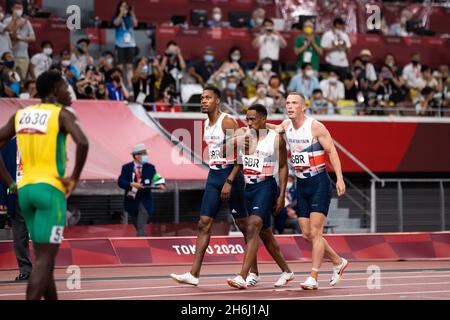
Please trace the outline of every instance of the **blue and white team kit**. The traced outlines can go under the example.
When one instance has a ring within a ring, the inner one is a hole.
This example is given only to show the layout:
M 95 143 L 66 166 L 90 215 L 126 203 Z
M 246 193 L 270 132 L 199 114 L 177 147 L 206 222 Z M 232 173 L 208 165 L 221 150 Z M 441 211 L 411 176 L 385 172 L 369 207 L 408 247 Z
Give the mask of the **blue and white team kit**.
M 274 176 L 278 173 L 278 162 L 277 157 L 278 151 L 275 146 L 278 133 L 270 129 L 263 139 L 259 140 L 255 150 L 251 155 L 239 154 L 242 158 L 243 172 L 239 172 L 233 182 L 229 203 L 233 218 L 245 218 L 249 214 L 261 216 L 263 222 L 263 230 L 271 226 L 271 218 L 276 201 L 279 195 L 279 189 Z M 299 217 L 309 217 L 311 212 L 320 212 L 327 216 L 331 195 L 331 186 L 330 179 L 326 170 L 324 149 L 317 140 L 313 139 L 311 127 L 314 120 L 308 116 L 303 125 L 296 131 L 290 123 L 286 131 L 286 138 L 289 149 L 288 153 L 297 177 L 298 202 L 297 213 Z M 236 160 L 236 152 L 225 159 L 220 154 L 221 147 L 226 140 L 222 127 L 222 123 L 227 114 L 222 112 L 215 124 L 211 126 L 208 118 L 204 125 L 204 139 L 207 145 L 210 158 L 209 163 L 210 168 L 201 205 L 200 215 L 215 218 L 220 208 L 222 188 L 233 168 Z

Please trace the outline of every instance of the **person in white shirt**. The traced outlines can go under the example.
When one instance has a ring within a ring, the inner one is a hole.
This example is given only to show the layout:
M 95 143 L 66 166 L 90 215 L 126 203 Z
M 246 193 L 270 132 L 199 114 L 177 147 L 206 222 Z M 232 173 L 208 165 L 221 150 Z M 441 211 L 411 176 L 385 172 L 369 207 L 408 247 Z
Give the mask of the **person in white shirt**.
M 38 78 L 41 74 L 49 70 L 52 63 L 53 46 L 52 42 L 48 41 L 43 41 L 41 44 L 42 52 L 36 54 L 32 57 L 30 67 L 30 71 L 31 75 L 34 80 Z
M 378 79 L 376 71 L 374 65 L 371 63 L 372 55 L 370 51 L 371 50 L 365 49 L 363 50 L 362 50 L 359 56 L 364 66 L 365 70 L 366 79 L 373 82 L 377 80 Z
M 288 45 L 284 38 L 278 31 L 274 30 L 274 22 L 270 19 L 265 19 L 263 23 L 263 27 L 261 33 L 258 34 L 253 41 L 253 45 L 255 48 L 259 48 L 259 59 L 260 61 L 266 58 L 271 58 L 273 66 L 273 70 L 278 71 L 279 69 L 279 58 L 280 48 L 284 48 Z
M 337 72 L 342 78 L 348 70 L 349 64 L 347 55 L 351 47 L 351 43 L 348 35 L 344 32 L 345 28 L 345 22 L 340 18 L 336 18 L 333 22 L 333 29 L 328 31 L 324 33 L 321 39 L 321 47 L 323 48 L 326 62 L 328 63 L 329 70 L 333 70 Z
M 420 54 L 418 53 L 414 53 L 411 59 L 411 63 L 405 66 L 402 73 L 402 78 L 406 81 L 406 85 L 408 89 L 415 88 L 413 89 L 417 88 L 418 84 L 418 80 L 420 79 L 421 73 L 421 69 L 422 67 L 420 63 Z
M 440 83 L 432 76 L 432 72 L 431 68 L 426 65 L 423 65 L 421 69 L 421 76 L 417 81 L 417 86 L 418 90 L 422 90 L 423 88 L 428 87 L 432 88 L 434 91 L 438 92 L 442 90 L 442 87 Z
M 412 19 L 413 15 L 413 14 L 410 10 L 405 8 L 402 12 L 401 14 L 400 21 L 390 26 L 388 34 L 392 36 L 397 36 L 401 37 L 408 36 L 410 35 L 408 31 L 406 29 L 406 23 L 407 21 Z
M 259 82 L 256 86 L 256 97 L 249 99 L 248 104 L 250 106 L 257 104 L 261 104 L 266 107 L 267 111 L 269 115 L 275 113 L 274 102 L 273 98 L 272 98 L 268 96 L 267 97 L 268 91 L 266 84 Z
M 326 101 L 330 102 L 335 109 L 337 106 L 338 100 L 341 100 L 345 98 L 345 88 L 343 82 L 339 81 L 337 73 L 333 71 L 331 71 L 328 78 L 320 82 L 320 88 Z
M 257 82 L 262 82 L 267 85 L 269 84 L 270 78 L 276 74 L 277 73 L 273 72 L 274 69 L 273 62 L 270 58 L 266 58 L 261 61 L 261 62 L 257 64 L 255 68 L 252 72 L 252 78 Z M 262 70 L 258 71 L 260 65 Z
M 4 54 L 3 53 L 12 51 L 11 50 L 11 42 L 9 34 L 6 30 L 7 26 L 4 22 L 5 15 L 3 9 L 0 5 L 0 56 Z

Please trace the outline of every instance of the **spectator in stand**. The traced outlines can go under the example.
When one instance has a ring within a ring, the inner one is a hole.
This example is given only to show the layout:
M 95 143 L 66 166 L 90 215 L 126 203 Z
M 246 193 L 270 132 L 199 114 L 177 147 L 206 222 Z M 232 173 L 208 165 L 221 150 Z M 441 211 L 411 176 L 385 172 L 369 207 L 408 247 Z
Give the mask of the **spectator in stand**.
M 279 32 L 274 29 L 274 22 L 270 19 L 265 19 L 263 23 L 263 27 L 260 33 L 256 35 L 253 41 L 253 45 L 255 48 L 259 48 L 259 61 L 269 58 L 272 60 L 273 70 L 279 73 L 279 66 L 280 68 L 279 59 L 280 49 L 286 47 L 287 43 L 283 36 Z
M 14 93 L 14 98 L 20 95 L 21 86 L 21 82 L 20 75 L 15 70 L 15 58 L 11 52 L 7 52 L 2 55 L 1 59 L 4 65 L 2 75 L 4 84 L 11 89 Z
M 402 102 L 405 100 L 405 93 L 402 87 L 402 83 L 389 66 L 383 65 L 380 72 L 378 80 L 372 87 L 372 91 L 376 93 L 376 105 L 379 107 L 383 107 L 386 111 L 390 110 L 388 108 L 396 107 L 400 107 Z M 375 112 L 378 114 L 382 114 L 386 113 L 382 111 L 380 112 Z
M 330 115 L 334 114 L 334 109 L 332 104 L 323 97 L 323 94 L 321 89 L 315 89 L 312 94 L 310 106 L 309 107 L 306 111 L 310 114 L 326 114 Z
M 227 78 L 226 87 L 222 93 L 222 100 L 224 107 L 223 111 L 229 113 L 234 114 L 238 114 L 242 112 L 243 105 L 243 101 L 242 99 L 243 95 L 240 91 L 238 86 L 239 82 L 238 78 L 234 76 L 230 76 Z
M 105 51 L 102 55 L 99 60 L 98 67 L 99 71 L 103 74 L 106 82 L 110 81 L 110 76 L 115 66 L 114 55 L 111 51 Z
M 12 8 L 12 15 L 5 18 L 4 23 L 7 26 L 4 31 L 8 31 L 11 41 L 12 52 L 14 55 L 16 63 L 16 69 L 21 79 L 26 81 L 28 73 L 30 60 L 28 51 L 29 43 L 35 42 L 36 40 L 33 28 L 29 20 L 23 17 L 24 8 L 21 0 L 14 0 Z
M 252 73 L 252 78 L 257 82 L 262 82 L 267 85 L 268 85 L 269 81 L 272 76 L 277 75 L 277 74 L 278 73 L 274 72 L 273 61 L 269 58 L 265 58 L 259 63 L 258 63 Z M 259 67 L 262 69 L 258 71 Z
M 415 105 L 416 114 L 420 116 L 431 116 L 435 115 L 434 110 L 436 109 L 436 105 L 434 99 L 434 90 L 430 87 L 424 87 L 420 92 L 420 94 L 418 100 Z
M 175 92 L 178 98 L 180 94 L 180 81 L 182 76 L 182 72 L 186 69 L 186 66 L 181 50 L 178 45 L 175 41 L 169 41 L 166 46 L 166 51 L 161 63 L 161 69 L 163 72 L 163 76 L 160 87 L 160 91 L 163 92 L 167 86 L 171 86 Z
M 412 19 L 413 15 L 413 14 L 409 9 L 405 8 L 401 13 L 400 21 L 396 23 L 391 26 L 388 33 L 389 35 L 402 37 L 410 35 L 406 29 L 406 23 L 407 21 Z
M 70 56 L 71 57 L 69 50 L 62 50 L 60 55 L 61 59 L 57 69 L 62 72 L 63 76 L 63 77 L 69 85 L 69 91 L 71 92 L 71 96 L 72 100 L 76 99 L 75 88 L 76 88 L 76 84 L 81 78 L 81 76 L 76 68 L 71 62 Z
M 0 57 L 4 52 L 8 52 L 12 51 L 10 37 L 8 31 L 6 30 L 7 24 L 6 25 L 4 21 L 5 16 L 4 12 L 3 7 L 0 6 Z
M 344 32 L 345 28 L 345 22 L 340 18 L 336 18 L 333 22 L 333 29 L 328 31 L 324 33 L 321 39 L 321 46 L 323 50 L 328 67 L 329 71 L 335 71 L 342 79 L 348 71 L 349 64 L 347 55 L 351 47 L 351 43 L 348 35 Z
M 94 64 L 94 59 L 90 56 L 88 48 L 90 43 L 90 40 L 86 38 L 82 38 L 84 39 L 79 39 L 76 44 L 76 48 L 73 49 L 72 52 L 70 59 L 71 60 L 71 64 L 76 68 L 79 75 L 83 75 L 85 72 L 87 66 L 90 65 Z
M 276 113 L 280 113 L 282 114 L 286 113 L 285 103 L 286 101 L 284 97 L 286 93 L 284 86 L 281 82 L 279 75 L 275 75 L 271 77 L 269 81 L 268 96 L 273 99 L 274 103 L 274 108 Z
M 36 83 L 34 80 L 30 80 L 26 82 L 24 86 L 25 91 L 20 94 L 19 98 L 24 99 L 32 99 L 37 98 L 37 94 Z
M 414 53 L 411 57 L 411 63 L 406 65 L 403 69 L 402 76 L 402 78 L 406 81 L 406 85 L 408 89 L 417 89 L 418 87 L 418 82 L 420 78 L 422 65 L 420 63 L 421 58 L 419 53 Z
M 115 28 L 115 43 L 117 55 L 118 66 L 126 75 L 127 83 L 126 81 L 127 88 L 131 88 L 133 72 L 133 62 L 136 52 L 136 43 L 134 30 L 138 25 L 138 21 L 134 12 L 134 8 L 125 1 L 120 1 L 117 6 L 115 15 L 113 18 L 113 24 Z
M 288 91 L 293 92 L 297 92 L 303 95 L 306 99 L 310 99 L 314 90 L 319 88 L 319 82 L 317 78 L 314 74 L 313 66 L 309 63 L 304 63 L 300 72 L 291 79 L 288 87 Z
M 370 85 L 368 80 L 366 76 L 366 69 L 362 61 L 359 57 L 353 59 L 351 70 L 352 71 L 348 72 L 344 78 L 345 92 L 345 99 L 350 100 L 356 101 L 361 104 L 368 96 L 368 92 L 370 89 Z
M 87 99 L 96 100 L 96 93 L 98 90 L 98 84 L 104 80 L 102 74 L 98 72 L 94 65 L 87 66 L 85 76 L 83 77 L 77 82 L 76 87 L 77 97 L 80 99 Z
M 99 100 L 108 100 L 108 96 L 109 94 L 107 89 L 106 86 L 105 82 L 100 82 L 98 85 L 98 89 L 96 93 L 96 99 Z
M 160 112 L 181 112 L 181 107 L 180 102 L 174 90 L 172 85 L 170 85 L 165 88 L 163 92 L 162 91 L 161 99 L 155 103 L 155 111 Z
M 9 86 L 9 74 L 8 69 L 5 65 L 3 61 L 0 61 L 0 97 L 8 98 L 15 97 L 15 93 Z
M 374 65 L 371 63 L 372 55 L 369 49 L 363 49 L 360 53 L 359 57 L 361 60 L 364 66 L 365 74 L 366 79 L 371 82 L 375 82 L 377 79 L 377 74 Z
M 147 57 L 143 56 L 138 61 L 134 73 L 132 80 L 135 100 L 138 103 L 142 104 L 156 101 L 155 100 L 155 87 L 156 83 L 161 77 L 161 73 L 157 59 L 151 58 L 150 61 Z
M 52 64 L 53 44 L 49 41 L 42 41 L 41 46 L 42 52 L 36 54 L 31 58 L 30 69 L 31 79 L 36 80 L 39 76 L 39 75 L 49 70 L 49 69 Z
M 121 70 L 117 68 L 115 68 L 111 75 L 111 81 L 106 83 L 106 87 L 108 91 L 108 96 L 109 100 L 120 101 L 127 100 L 129 97 L 129 93 L 127 89 L 124 84 L 123 77 Z
M 230 23 L 227 21 L 223 21 L 222 19 L 223 15 L 222 14 L 222 10 L 218 7 L 214 7 L 212 11 L 212 18 L 209 22 L 208 20 L 208 27 L 230 27 Z
M 320 37 L 314 34 L 314 23 L 310 20 L 306 20 L 303 25 L 303 34 L 297 37 L 295 41 L 295 46 L 294 51 L 297 57 L 297 68 L 301 68 L 302 65 L 306 63 L 310 63 L 317 76 L 319 70 L 320 62 L 320 56 L 324 53 L 320 45 Z
M 391 53 L 387 53 L 384 60 L 384 64 L 389 66 L 396 75 L 399 76 L 399 68 L 396 63 L 395 56 Z M 402 81 L 404 80 L 402 79 L 401 79 Z
M 215 60 L 214 51 L 211 47 L 206 47 L 204 53 L 203 59 L 200 61 L 191 65 L 188 69 L 188 72 L 190 76 L 196 79 L 197 83 L 202 84 L 200 85 L 205 85 L 211 77 L 219 68 L 219 61 Z
M 320 82 L 320 88 L 326 101 L 330 102 L 333 106 L 334 110 L 337 107 L 338 101 L 345 98 L 345 89 L 344 85 L 338 78 L 338 74 L 334 71 L 330 71 L 328 78 Z
M 440 88 L 441 88 L 440 92 L 438 92 L 439 96 L 438 98 L 440 99 L 442 108 L 446 108 L 450 107 L 450 84 L 449 69 L 448 65 L 442 65 L 439 67 L 439 71 L 437 71 L 435 76 L 440 84 Z
M 440 83 L 432 76 L 432 71 L 430 67 L 426 65 L 423 65 L 421 69 L 421 76 L 418 80 L 417 82 L 417 86 L 418 90 L 421 90 L 426 87 L 431 87 L 435 92 L 439 92 L 442 88 Z
M 226 78 L 231 75 L 232 75 L 238 78 L 239 82 L 245 78 L 244 66 L 241 60 L 242 57 L 240 47 L 232 47 L 229 51 L 228 60 L 224 61 L 220 67 L 212 76 L 214 83 L 216 83 L 218 88 L 222 91 L 226 86 Z
M 268 92 L 266 84 L 259 82 L 256 86 L 256 96 L 248 101 L 248 105 L 251 106 L 257 104 L 261 104 L 266 107 L 268 114 L 270 115 L 275 113 L 274 102 L 272 98 L 268 96 Z
M 253 32 L 260 32 L 263 27 L 263 23 L 266 17 L 266 13 L 264 9 L 262 8 L 258 8 L 253 11 L 251 20 L 250 21 L 250 28 L 251 28 Z

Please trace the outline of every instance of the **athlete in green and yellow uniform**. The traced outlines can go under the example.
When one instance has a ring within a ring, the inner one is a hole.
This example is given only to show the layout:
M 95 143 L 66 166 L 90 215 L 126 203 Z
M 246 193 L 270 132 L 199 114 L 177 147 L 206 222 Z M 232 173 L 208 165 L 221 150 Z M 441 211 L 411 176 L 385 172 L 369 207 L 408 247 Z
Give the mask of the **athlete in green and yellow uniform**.
M 23 174 L 18 185 L 18 200 L 35 249 L 36 261 L 28 283 L 27 292 L 27 299 L 57 299 L 56 289 L 53 276 L 54 262 L 62 239 L 66 218 L 66 199 L 75 188 L 78 181 L 87 156 L 88 142 L 86 137 L 80 128 L 76 117 L 69 107 L 71 103 L 70 95 L 66 83 L 58 71 L 49 71 L 42 74 L 38 79 L 36 84 L 38 93 L 42 99 L 41 103 L 18 111 L 0 131 L 0 149 L 15 135 L 23 166 Z M 66 159 L 66 140 L 69 133 L 77 144 L 75 167 L 71 177 L 65 177 Z M 0 178 L 9 186 L 8 191 L 13 192 L 17 191 L 15 184 L 5 169 L 2 159 L 0 159 Z

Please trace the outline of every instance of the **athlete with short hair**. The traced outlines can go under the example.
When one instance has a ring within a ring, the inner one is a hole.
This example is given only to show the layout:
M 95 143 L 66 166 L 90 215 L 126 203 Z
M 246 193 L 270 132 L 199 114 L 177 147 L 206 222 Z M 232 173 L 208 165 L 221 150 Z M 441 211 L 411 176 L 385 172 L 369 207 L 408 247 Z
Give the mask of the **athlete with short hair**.
M 338 196 L 345 195 L 345 185 L 342 173 L 340 160 L 331 135 L 324 125 L 311 117 L 305 115 L 305 99 L 301 94 L 293 92 L 288 95 L 286 102 L 287 113 L 289 118 L 277 126 L 268 126 L 274 128 L 279 132 L 284 132 L 289 149 L 289 154 L 297 179 L 298 198 L 297 215 L 304 239 L 312 244 L 312 270 L 310 276 L 301 285 L 302 289 L 309 290 L 318 289 L 318 274 L 324 257 L 330 259 L 334 266 L 330 285 L 334 286 L 340 281 L 349 262 L 337 254 L 323 237 L 323 229 L 330 205 L 332 188 L 330 178 L 326 169 L 326 156 L 327 154 L 337 176 L 336 188 Z
M 18 192 L 19 205 L 21 209 L 34 246 L 36 261 L 29 280 L 26 293 L 26 298 L 32 300 L 39 300 L 43 297 L 47 300 L 57 300 L 57 293 L 53 275 L 55 260 L 61 242 L 63 238 L 63 232 L 66 221 L 66 199 L 75 189 L 88 154 L 88 140 L 79 126 L 77 118 L 70 107 L 71 103 L 70 94 L 66 83 L 58 71 L 46 71 L 37 78 L 37 91 L 42 100 L 40 104 L 27 107 L 16 112 L 0 130 L 0 149 L 16 135 L 23 166 L 23 175 L 17 187 L 5 167 L 3 161 L 0 156 L 0 177 L 9 187 L 9 192 Z M 71 177 L 65 177 L 66 163 L 66 141 L 69 134 L 77 144 L 75 166 Z

